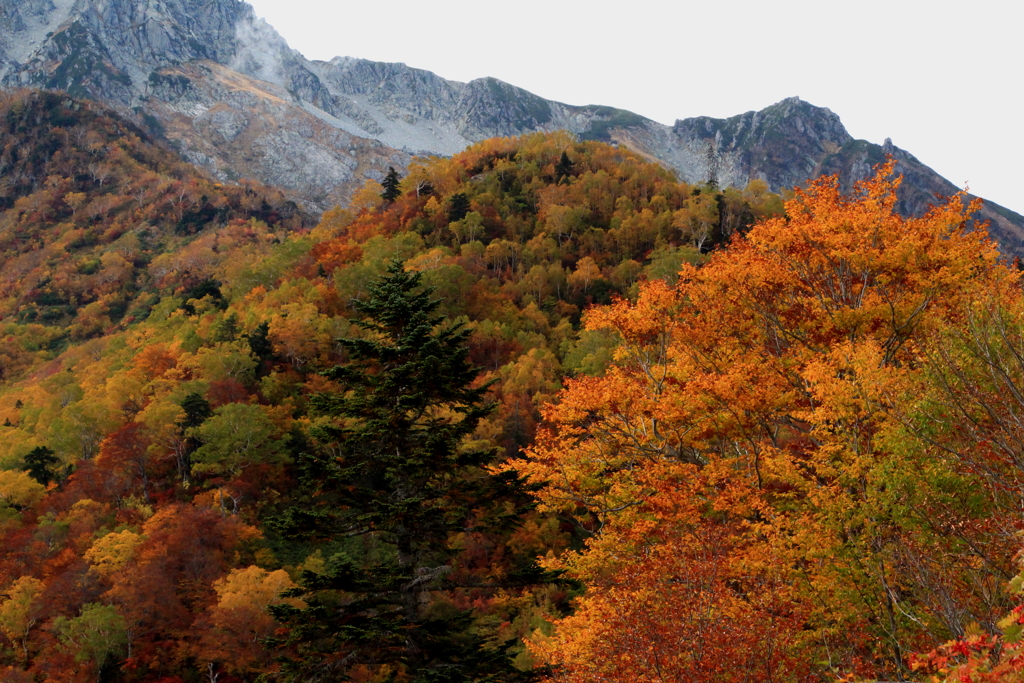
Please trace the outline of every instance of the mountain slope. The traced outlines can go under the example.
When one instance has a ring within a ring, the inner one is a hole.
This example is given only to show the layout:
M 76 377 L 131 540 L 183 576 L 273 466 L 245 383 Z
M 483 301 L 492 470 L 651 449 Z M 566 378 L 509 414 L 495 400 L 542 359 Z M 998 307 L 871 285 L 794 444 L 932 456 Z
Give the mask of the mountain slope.
M 0 98 L 0 275 L 0 379 L 10 379 L 43 354 L 126 327 L 147 315 L 161 296 L 177 291 L 186 293 L 210 290 L 211 268 L 229 258 L 237 265 L 268 248 L 274 240 L 311 222 L 278 192 L 249 182 L 233 186 L 216 183 L 150 140 L 141 130 L 98 106 L 62 95 L 26 91 Z
M 365 173 L 374 178 L 390 164 L 404 166 L 411 156 L 382 148 L 378 141 L 358 138 L 319 118 L 336 109 L 333 97 L 275 31 L 257 19 L 248 5 L 231 0 L 201 3 L 190 0 L 165 2 L 72 0 L 28 2 L 0 1 L 0 18 L 7 29 L 0 36 L 0 81 L 5 87 L 28 86 L 65 90 L 72 95 L 91 98 L 125 112 L 141 114 L 142 122 L 176 142 L 186 159 L 227 180 L 247 175 L 282 187 L 317 211 L 346 199 L 363 182 Z
M 565 129 L 582 138 L 620 143 L 675 170 L 687 183 L 707 179 L 713 157 L 721 184 L 741 186 L 760 177 L 775 191 L 801 184 L 823 172 L 842 172 L 845 185 L 867 176 L 871 166 L 888 151 L 895 155 L 905 176 L 902 210 L 918 215 L 937 193 L 948 194 L 958 189 L 904 150 L 852 139 L 834 112 L 791 98 L 763 110 L 725 119 L 691 118 L 666 126 L 628 111 L 595 105 L 573 106 L 548 100 L 490 77 L 460 84 L 408 66 L 342 57 L 327 62 L 307 60 L 240 0 L 0 0 L 0 84 L 8 88 L 25 85 L 65 90 L 130 112 L 178 145 L 185 158 L 224 179 L 252 177 L 284 189 L 312 210 L 321 211 L 347 200 L 366 179 L 380 180 L 389 165 L 404 169 L 413 155 L 451 155 L 485 138 Z M 1007 254 L 1024 254 L 1024 217 L 990 203 L 983 212 Z
M 825 174 L 840 174 L 844 191 L 850 191 L 854 181 L 870 177 L 873 167 L 890 154 L 897 160 L 896 171 L 904 176 L 898 209 L 904 215 L 919 216 L 935 203 L 937 196 L 946 197 L 962 189 L 945 179 L 908 152 L 897 147 L 887 138 L 883 146 L 852 138 L 836 114 L 793 97 L 761 110 L 723 119 L 700 117 L 677 121 L 669 133 L 652 139 L 641 137 L 636 128 L 621 128 L 613 133 L 619 142 L 655 157 L 674 168 L 685 178 L 707 172 L 709 145 L 717 159 L 719 183 L 743 187 L 750 179 L 761 178 L 775 191 L 804 185 L 807 180 Z M 985 202 L 978 219 L 990 222 L 990 231 L 1006 254 L 1024 255 L 1024 217 L 995 203 Z

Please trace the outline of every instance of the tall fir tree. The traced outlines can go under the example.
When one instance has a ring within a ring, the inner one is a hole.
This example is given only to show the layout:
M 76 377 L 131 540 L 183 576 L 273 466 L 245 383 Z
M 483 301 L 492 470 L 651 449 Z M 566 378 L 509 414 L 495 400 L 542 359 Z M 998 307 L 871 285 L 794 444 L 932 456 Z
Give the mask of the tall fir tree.
M 381 196 L 385 201 L 391 203 L 401 196 L 401 191 L 399 187 L 400 177 L 394 167 L 389 166 L 388 172 L 382 182 L 383 189 Z
M 53 450 L 45 446 L 37 446 L 25 455 L 23 470 L 39 483 L 46 486 L 57 477 L 57 467 L 59 460 Z
M 487 471 L 496 450 L 465 447 L 467 439 L 491 408 L 485 400 L 486 386 L 472 387 L 478 369 L 469 364 L 466 327 L 446 324 L 434 314 L 439 304 L 420 284 L 420 275 L 393 261 L 366 301 L 356 304 L 365 319 L 355 321 L 365 332 L 364 337 L 339 339 L 352 361 L 324 373 L 345 390 L 312 397 L 313 410 L 331 420 L 310 431 L 320 447 L 301 459 L 307 505 L 288 509 L 276 526 L 283 533 L 333 553 L 319 571 L 303 571 L 300 588 L 291 593 L 306 603 L 304 610 L 283 604 L 273 609 L 290 631 L 280 644 L 292 652 L 283 664 L 284 678 L 291 681 L 345 681 L 356 667 L 381 679 L 428 683 L 523 680 L 527 676 L 515 669 L 505 648 L 488 646 L 475 627 L 472 612 L 456 607 L 451 576 L 456 555 L 450 542 L 457 532 L 511 530 L 522 511 L 513 503 L 527 501 L 520 478 Z
M 200 426 L 213 415 L 213 410 L 210 404 L 201 394 L 194 392 L 186 396 L 180 404 L 185 415 L 176 423 L 181 439 L 176 449 L 176 460 L 179 474 L 184 485 L 190 485 L 192 480 L 192 453 L 202 444 L 190 431 Z
M 574 171 L 574 163 L 569 158 L 566 152 L 563 151 L 555 168 L 556 184 L 561 182 L 564 179 L 568 180 L 572 175 Z
M 469 198 L 465 193 L 460 192 L 452 195 L 449 200 L 449 205 L 448 216 L 449 222 L 453 222 L 461 220 L 471 211 L 471 204 Z

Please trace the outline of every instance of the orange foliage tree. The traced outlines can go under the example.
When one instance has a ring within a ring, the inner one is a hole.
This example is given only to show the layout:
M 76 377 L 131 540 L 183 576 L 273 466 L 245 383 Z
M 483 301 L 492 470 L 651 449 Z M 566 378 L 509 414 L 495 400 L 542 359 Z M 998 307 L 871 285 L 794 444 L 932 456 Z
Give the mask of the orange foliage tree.
M 603 376 L 570 381 L 527 458 L 509 465 L 540 485 L 542 506 L 568 516 L 591 535 L 584 550 L 549 560 L 551 568 L 565 569 L 590 586 L 575 615 L 557 623 L 554 636 L 536 638 L 532 648 L 566 680 L 799 680 L 830 669 L 860 676 L 904 676 L 910 654 L 963 634 L 970 621 L 992 626 L 1009 605 L 1001 587 L 1011 575 L 1013 544 L 1007 543 L 997 495 L 965 461 L 944 447 L 950 421 L 919 429 L 940 386 L 935 381 L 932 350 L 944 331 L 957 326 L 968 303 L 981 294 L 1007 301 L 1017 296 L 1016 275 L 999 264 L 994 244 L 967 224 L 974 208 L 957 195 L 922 218 L 905 219 L 893 212 L 898 185 L 891 160 L 850 196 L 841 195 L 836 177 L 820 179 L 786 203 L 786 216 L 764 220 L 701 268 L 684 266 L 676 287 L 657 280 L 643 286 L 637 303 L 621 301 L 588 314 L 587 329 L 612 333 L 620 339 L 614 362 Z

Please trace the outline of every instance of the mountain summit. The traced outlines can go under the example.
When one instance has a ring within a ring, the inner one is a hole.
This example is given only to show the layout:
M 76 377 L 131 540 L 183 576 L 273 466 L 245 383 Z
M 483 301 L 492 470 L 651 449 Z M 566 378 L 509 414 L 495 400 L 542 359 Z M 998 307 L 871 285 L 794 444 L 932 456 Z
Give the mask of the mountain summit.
M 484 138 L 565 129 L 582 138 L 622 144 L 673 169 L 687 182 L 703 181 L 712 173 L 720 184 L 741 186 L 758 177 L 775 190 L 800 185 L 821 173 L 840 173 L 846 186 L 868 175 L 872 165 L 891 152 L 905 178 L 901 211 L 919 215 L 938 193 L 947 195 L 959 189 L 888 140 L 885 147 L 852 138 L 835 113 L 795 98 L 727 119 L 691 118 L 667 126 L 625 110 L 596 105 L 574 106 L 548 100 L 491 77 L 460 83 L 406 65 L 340 57 L 327 62 L 306 60 L 245 3 L 238 0 L 0 0 L 0 83 L 4 88 L 33 87 L 63 90 L 113 106 L 171 141 L 188 160 L 226 181 L 247 176 L 281 187 L 314 211 L 345 202 L 366 179 L 381 179 L 388 166 L 405 167 L 414 155 L 451 155 Z M 1024 253 L 1024 217 L 991 203 L 982 211 L 1006 253 Z

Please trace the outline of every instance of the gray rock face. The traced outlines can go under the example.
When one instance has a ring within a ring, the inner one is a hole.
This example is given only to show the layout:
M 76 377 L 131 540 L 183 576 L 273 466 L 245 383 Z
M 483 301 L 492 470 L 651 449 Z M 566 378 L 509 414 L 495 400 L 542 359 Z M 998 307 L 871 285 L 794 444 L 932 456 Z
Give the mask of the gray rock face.
M 188 159 L 224 179 L 251 177 L 289 190 L 314 212 L 344 201 L 367 177 L 377 177 L 389 164 L 404 166 L 411 156 L 388 149 L 370 137 L 358 138 L 332 120 L 331 113 L 345 110 L 309 66 L 269 25 L 257 18 L 249 5 L 235 0 L 0 0 L 0 84 L 7 88 L 28 86 L 62 90 L 108 104 L 125 114 L 140 113 L 151 128 L 158 128 Z
M 492 78 L 484 78 L 465 83 L 446 80 L 430 72 L 394 63 L 382 63 L 339 56 L 329 62 L 314 62 L 311 68 L 335 95 L 336 110 L 329 113 L 348 124 L 358 134 L 375 137 L 388 145 L 415 154 L 455 154 L 474 142 L 497 136 L 512 136 L 539 131 L 569 130 L 578 134 L 586 133 L 598 109 L 614 110 L 596 107 L 573 107 L 541 98 L 525 90 Z
M 657 136 L 653 140 L 637 139 L 636 133 L 621 131 L 623 142 L 661 159 L 688 180 L 698 180 L 707 175 L 709 147 L 718 161 L 718 180 L 723 185 L 743 186 L 755 178 L 765 180 L 773 191 L 805 185 L 807 181 L 825 174 L 838 174 L 844 191 L 850 191 L 854 183 L 871 175 L 875 165 L 885 162 L 887 153 L 897 159 L 896 171 L 904 176 L 897 208 L 905 216 L 921 216 L 937 201 L 937 196 L 950 196 L 960 189 L 887 138 L 882 146 L 851 138 L 835 113 L 793 97 L 762 110 L 724 119 L 701 117 L 675 122 L 670 136 Z M 1024 217 L 994 203 L 986 202 L 978 218 L 990 223 L 990 231 L 1007 255 L 1024 255 Z
M 761 178 L 773 187 L 794 186 L 815 175 L 822 158 L 837 151 L 853 140 L 834 113 L 827 109 L 815 107 L 797 98 L 789 98 L 758 112 L 750 112 L 723 120 L 701 117 L 677 121 L 671 130 L 680 149 L 691 150 L 695 147 L 704 151 L 710 144 L 720 163 L 719 180 L 726 185 L 744 185 L 754 178 Z M 707 165 L 706 154 L 699 162 Z M 699 172 L 699 167 L 691 169 L 691 174 Z
M 461 84 L 406 65 L 339 57 L 327 62 L 306 60 L 241 0 L 0 0 L 0 87 L 25 86 L 60 89 L 110 105 L 165 135 L 187 158 L 225 180 L 249 177 L 287 189 L 310 210 L 319 211 L 346 200 L 367 178 L 379 179 L 388 166 L 404 167 L 415 154 L 451 155 L 484 138 L 566 129 L 580 137 L 623 144 L 671 168 L 688 182 L 706 181 L 713 159 L 719 184 L 741 186 L 758 177 L 775 190 L 800 185 L 822 173 L 839 172 L 847 185 L 869 174 L 886 152 L 894 154 L 905 177 L 901 209 L 909 214 L 921 214 L 937 193 L 949 194 L 957 188 L 887 140 L 886 147 L 852 139 L 834 113 L 792 97 L 760 111 L 723 119 L 697 117 L 666 126 L 627 111 L 594 105 L 572 106 L 544 99 L 491 77 Z M 1007 253 L 1024 253 L 1024 217 L 989 203 L 984 212 Z

